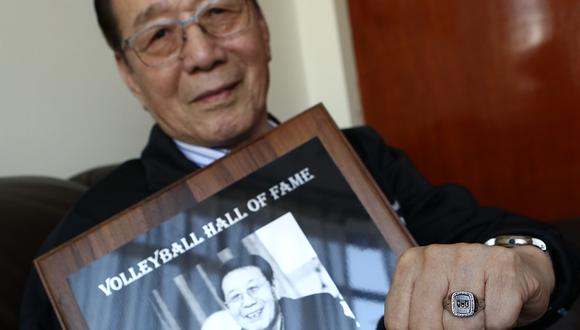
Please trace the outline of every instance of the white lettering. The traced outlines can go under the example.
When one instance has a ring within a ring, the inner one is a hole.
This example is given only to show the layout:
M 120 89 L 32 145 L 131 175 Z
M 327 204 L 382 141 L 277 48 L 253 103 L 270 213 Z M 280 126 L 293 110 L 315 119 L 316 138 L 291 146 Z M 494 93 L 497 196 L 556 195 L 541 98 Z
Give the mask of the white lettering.
M 174 243 L 172 244 L 172 248 L 171 250 L 173 254 L 173 258 L 175 258 L 179 256 L 179 255 L 184 253 L 185 251 L 183 247 L 178 243 Z
M 228 223 L 224 220 L 223 219 L 218 217 L 216 220 L 217 233 L 218 232 L 220 232 L 229 227 Z M 230 214 L 228 213 L 225 215 L 227 216 Z
M 269 190 L 272 197 L 275 200 L 279 199 L 279 190 L 278 186 L 272 186 Z
M 194 247 L 204 242 L 205 239 L 203 237 L 199 238 L 193 232 L 190 234 L 190 238 L 191 238 L 194 245 Z
M 283 196 L 284 196 L 291 192 L 315 178 L 315 176 L 310 173 L 308 168 L 304 168 L 304 169 L 290 177 L 286 181 L 282 181 L 276 185 L 269 188 L 270 194 L 274 200 L 276 200 Z
M 102 284 L 98 285 L 98 287 L 106 296 L 110 296 L 112 294 L 110 286 L 110 278 L 108 278 L 105 280 L 105 284 Z
M 293 188 L 299 187 L 305 183 L 300 173 L 297 173 L 293 176 L 288 178 L 288 180 Z
M 142 276 L 149 273 L 154 270 L 148 265 L 148 260 L 143 260 L 137 264 L 139 268 L 139 271 L 141 275 Z
M 117 276 L 116 276 L 111 279 L 110 280 L 110 289 L 111 287 L 114 291 L 118 291 L 123 287 L 123 283 L 121 279 Z
M 202 227 L 207 238 L 211 238 L 213 236 L 217 234 L 217 232 L 213 224 L 214 223 L 208 223 Z
M 309 168 L 304 168 L 300 173 L 305 182 L 308 182 L 316 178 L 315 177 L 315 176 L 309 172 Z
M 121 279 L 123 283 L 123 286 L 127 286 L 133 282 L 134 282 L 134 280 L 133 278 L 127 279 L 127 278 L 124 272 L 123 272 L 119 274 L 119 276 Z
M 169 249 L 165 248 L 166 249 L 162 249 L 159 254 L 162 260 L 163 264 L 164 264 L 172 260 L 173 259 L 173 255 L 171 253 Z
M 153 263 L 154 267 L 157 268 L 161 266 L 161 263 L 159 261 L 159 250 L 155 250 L 154 252 L 154 256 L 152 257 L 148 257 L 147 260 L 152 263 Z
M 261 193 L 254 198 L 248 201 L 247 206 L 248 209 L 252 212 L 256 212 L 260 209 L 266 206 L 266 202 L 267 196 L 266 198 L 266 193 Z
M 235 217 L 232 219 L 231 215 L 228 213 L 225 215 L 229 222 L 231 226 L 232 225 L 244 219 L 248 216 L 248 213 L 246 212 L 242 212 L 238 209 L 240 208 L 235 208 L 233 211 Z
M 138 280 L 140 278 L 145 274 L 142 273 L 136 274 L 134 268 L 132 267 L 129 268 L 129 273 L 134 280 Z

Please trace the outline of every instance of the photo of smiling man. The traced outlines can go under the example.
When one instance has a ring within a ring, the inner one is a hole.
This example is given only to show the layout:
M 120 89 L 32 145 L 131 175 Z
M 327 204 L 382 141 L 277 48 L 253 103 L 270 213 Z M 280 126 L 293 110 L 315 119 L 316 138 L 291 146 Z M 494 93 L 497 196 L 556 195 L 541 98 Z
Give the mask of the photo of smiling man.
M 244 263 L 237 259 L 232 259 L 222 267 L 221 290 L 223 300 L 229 312 L 236 322 L 245 330 L 282 329 L 283 320 L 277 295 L 275 291 L 275 287 L 272 270 L 270 266 L 265 260 L 258 256 L 254 256 L 250 262 Z
M 237 329 L 252 330 L 337 329 L 358 329 L 354 319 L 345 315 L 338 299 L 327 293 L 314 294 L 296 299 L 278 297 L 276 280 L 271 266 L 265 259 L 258 255 L 246 254 L 231 259 L 221 267 L 218 279 L 218 293 L 223 301 L 227 311 L 240 328 Z M 223 329 L 223 323 L 212 326 L 205 324 L 203 330 Z

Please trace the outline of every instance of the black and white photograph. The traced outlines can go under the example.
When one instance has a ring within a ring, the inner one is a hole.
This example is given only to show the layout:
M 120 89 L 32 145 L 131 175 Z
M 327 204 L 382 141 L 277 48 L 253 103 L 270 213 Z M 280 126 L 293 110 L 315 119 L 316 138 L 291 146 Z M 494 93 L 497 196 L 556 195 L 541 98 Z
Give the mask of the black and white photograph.
M 309 329 L 374 329 L 383 314 L 383 306 L 396 258 L 320 142 L 314 139 L 198 204 L 186 209 L 117 250 L 91 263 L 67 278 L 89 329 L 132 329 L 136 328 L 165 329 L 239 330 L 282 329 L 288 330 Z
M 207 285 L 217 302 L 222 308 L 205 317 L 200 317 L 198 321 L 204 330 L 242 329 L 350 329 L 356 326 L 355 316 L 299 227 L 290 212 L 241 240 L 244 248 L 236 252 L 226 249 L 218 253 L 219 265 L 213 269 L 204 269 L 201 264 L 196 267 L 203 278 L 208 280 Z M 181 275 L 173 279 L 195 315 L 204 315 L 198 301 L 185 284 Z M 171 315 L 163 315 L 166 323 L 171 323 Z M 286 234 L 280 238 L 275 235 L 281 232 Z M 166 310 L 161 306 L 157 306 L 159 311 Z M 291 243 L 292 251 L 287 250 Z

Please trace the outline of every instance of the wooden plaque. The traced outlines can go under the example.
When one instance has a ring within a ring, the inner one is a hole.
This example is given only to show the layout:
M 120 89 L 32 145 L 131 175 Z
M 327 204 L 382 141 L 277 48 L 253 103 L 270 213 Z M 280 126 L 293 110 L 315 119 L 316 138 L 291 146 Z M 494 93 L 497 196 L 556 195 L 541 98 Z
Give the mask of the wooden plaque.
M 224 310 L 233 304 L 220 294 L 220 285 L 212 284 L 214 270 L 244 250 L 250 255 L 260 255 L 271 264 L 276 278 L 279 299 L 297 301 L 312 294 L 331 296 L 339 301 L 346 316 L 353 312 L 351 301 L 381 301 L 389 288 L 366 288 L 364 283 L 389 281 L 383 279 L 356 281 L 358 264 L 363 259 L 366 264 L 376 261 L 379 270 L 396 258 L 415 243 L 354 151 L 322 105 L 318 105 L 270 131 L 259 139 L 179 181 L 158 193 L 36 259 L 36 268 L 63 327 L 72 329 L 133 328 L 141 322 L 159 322 L 154 328 L 196 328 L 212 329 L 211 322 L 232 322 Z M 365 269 L 359 269 L 360 273 L 370 273 Z M 341 266 L 335 260 L 345 260 Z

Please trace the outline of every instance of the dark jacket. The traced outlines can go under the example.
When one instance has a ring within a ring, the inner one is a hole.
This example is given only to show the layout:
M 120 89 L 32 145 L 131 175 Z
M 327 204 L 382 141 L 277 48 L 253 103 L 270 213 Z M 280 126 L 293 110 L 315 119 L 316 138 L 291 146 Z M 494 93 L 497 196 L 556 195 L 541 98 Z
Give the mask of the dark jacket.
M 467 242 L 481 242 L 498 235 L 516 233 L 538 237 L 547 243 L 556 273 L 556 286 L 551 301 L 551 308 L 541 322 L 549 322 L 555 318 L 559 309 L 569 305 L 578 291 L 580 263 L 557 234 L 548 226 L 492 208 L 481 208 L 470 193 L 461 187 L 450 185 L 436 187 L 430 184 L 415 168 L 403 153 L 385 145 L 379 135 L 371 129 L 364 128 L 345 129 L 344 133 L 382 190 L 390 201 L 400 205 L 398 212 L 406 221 L 408 228 L 420 244 Z M 198 169 L 196 165 L 186 159 L 173 142 L 159 127 L 155 126 L 140 159 L 131 160 L 123 164 L 110 175 L 85 194 L 64 220 L 51 234 L 40 250 L 41 254 L 81 233 Z M 58 322 L 36 272 L 31 273 L 24 298 L 21 317 L 21 328 L 26 329 L 58 328 Z

